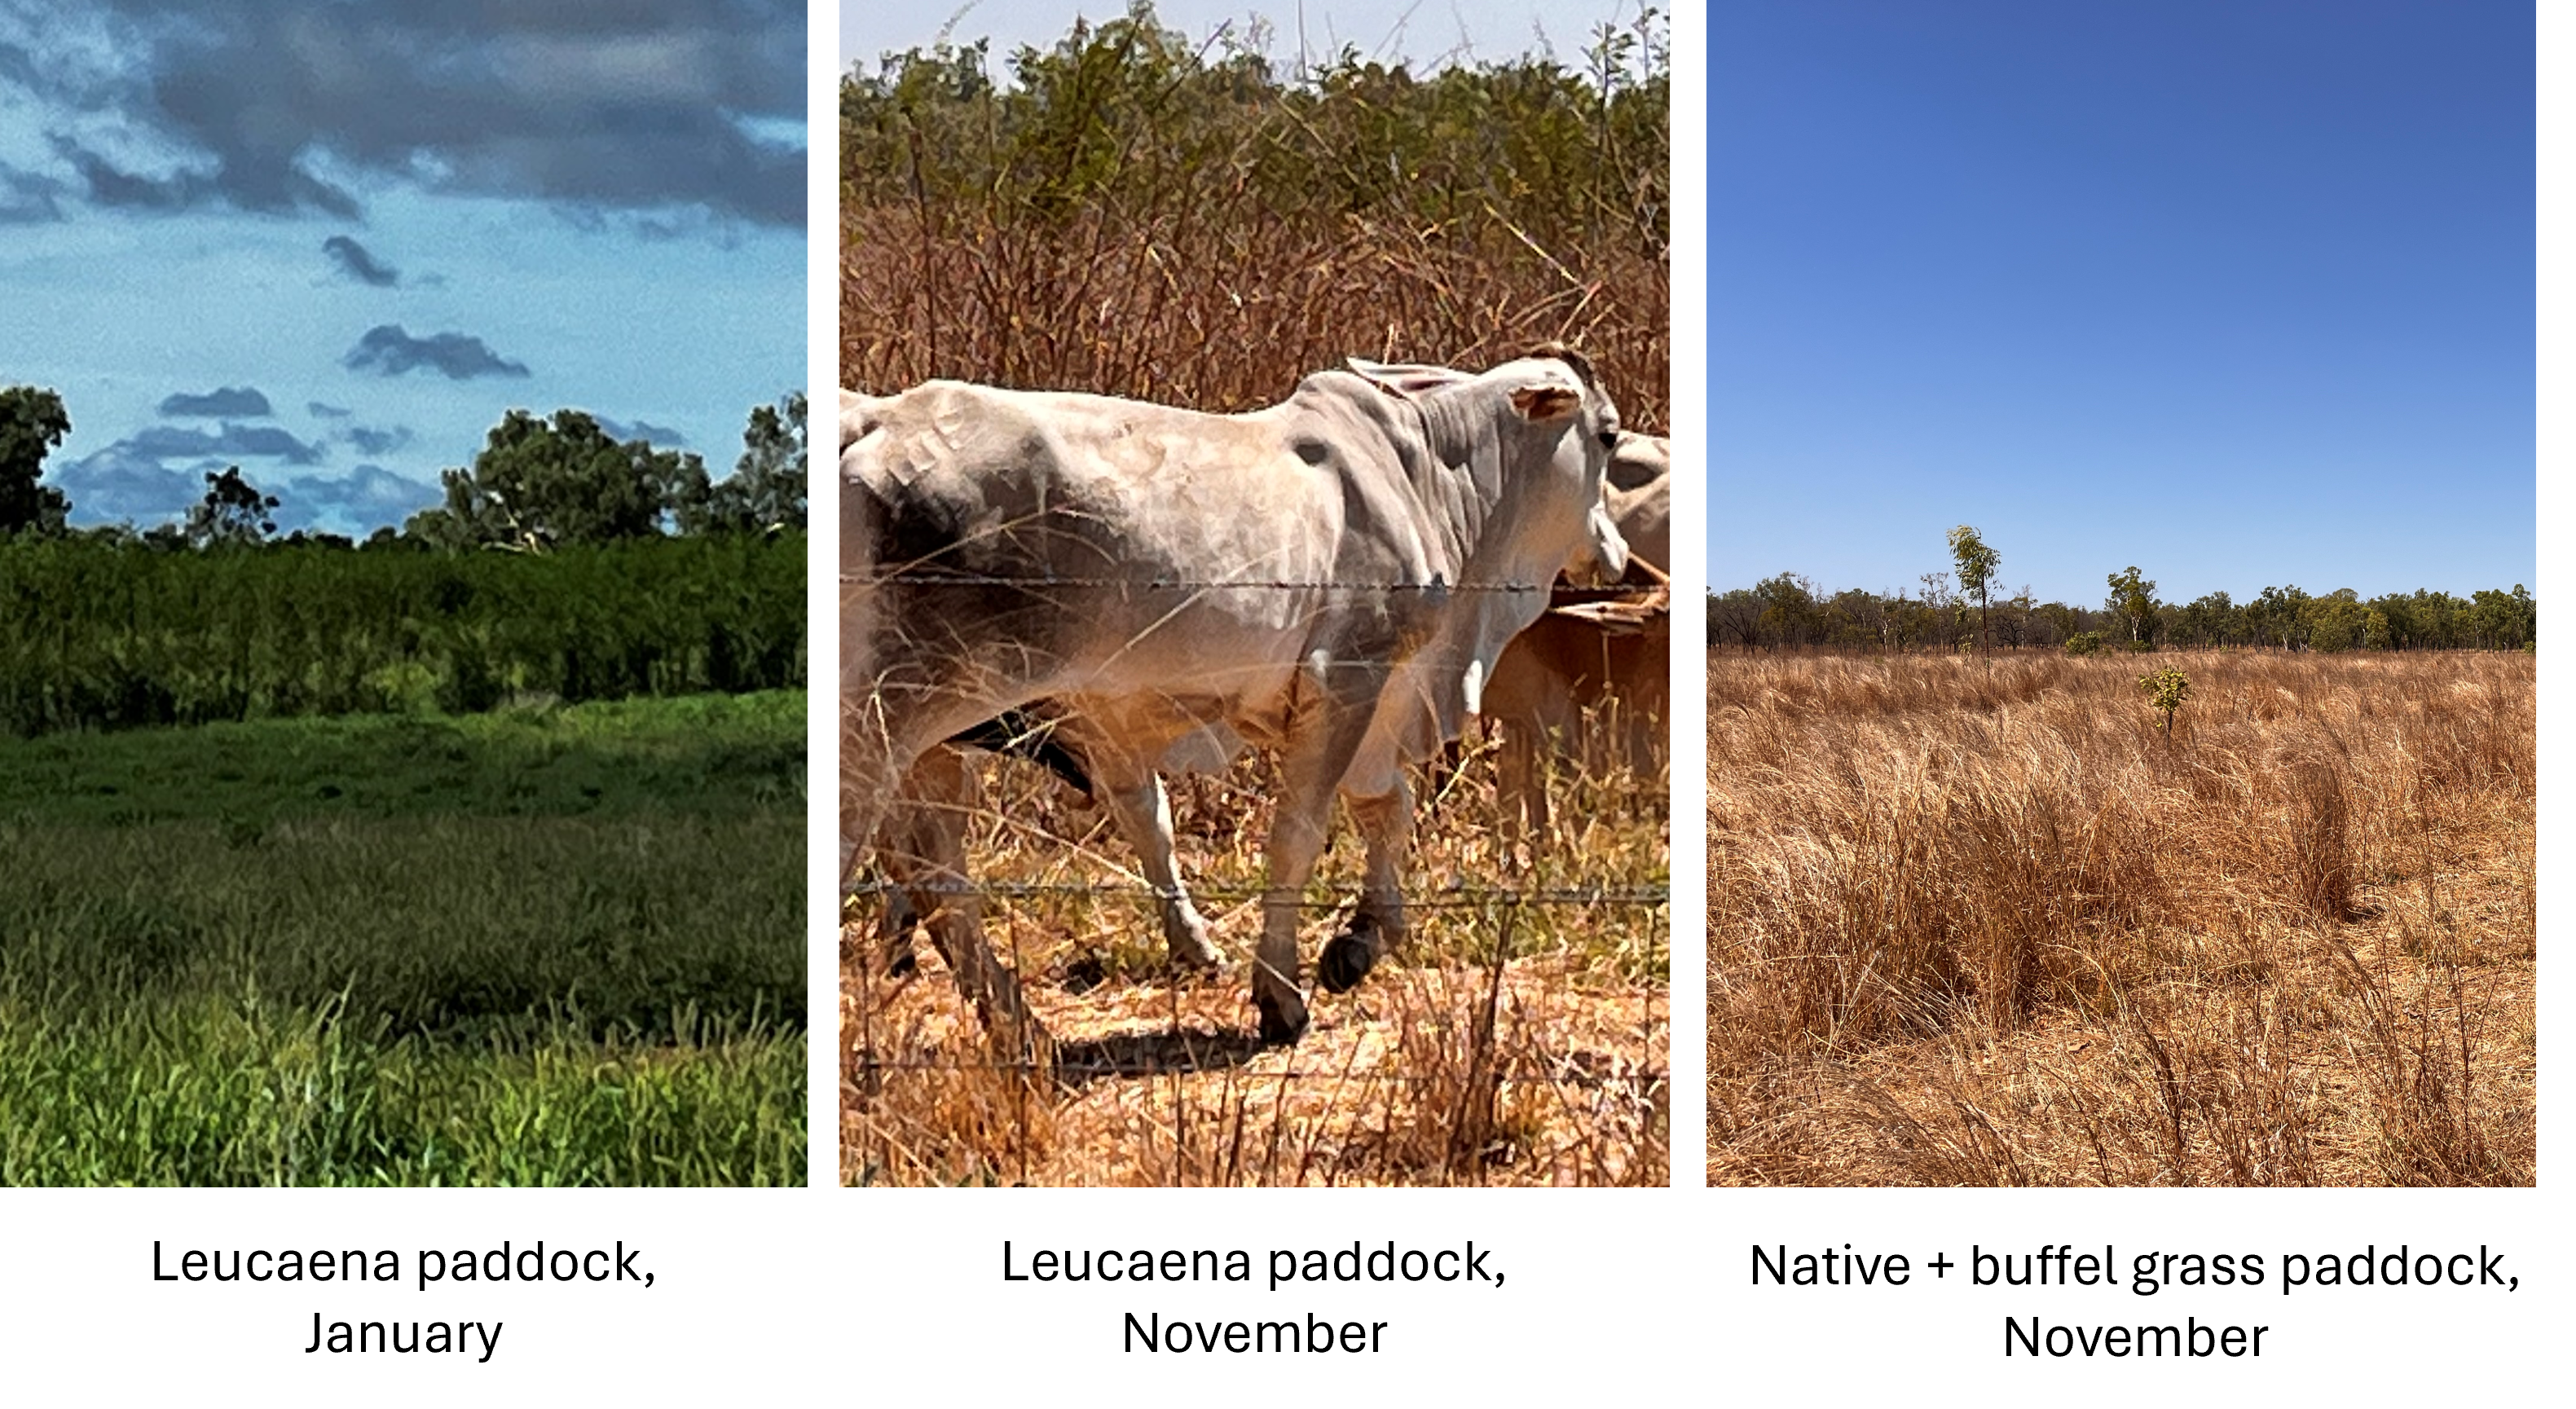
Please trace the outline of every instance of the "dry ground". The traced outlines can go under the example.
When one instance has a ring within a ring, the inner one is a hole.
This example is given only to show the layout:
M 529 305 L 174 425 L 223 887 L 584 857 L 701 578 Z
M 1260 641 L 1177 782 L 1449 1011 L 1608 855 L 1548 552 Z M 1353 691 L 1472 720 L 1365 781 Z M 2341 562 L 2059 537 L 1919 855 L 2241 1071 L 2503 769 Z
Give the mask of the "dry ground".
M 2222 651 L 2071 659 L 2005 652 L 1985 659 L 1712 655 L 1709 668 L 1709 1179 L 1716 1184 L 2529 1184 L 2535 1179 L 2535 690 L 2530 657 L 2478 653 L 2328 656 Z M 2142 671 L 2181 668 L 2193 690 L 2168 738 L 2136 685 Z
M 1052 1080 L 997 1068 L 982 1031 L 925 940 L 913 977 L 886 974 L 870 897 L 854 902 L 844 934 L 842 975 L 843 1171 L 845 1182 L 1087 1184 L 1662 1184 L 1668 1168 L 1668 829 L 1664 777 L 1604 768 L 1555 779 L 1559 832 L 1536 847 L 1499 841 L 1490 756 L 1477 752 L 1424 806 L 1408 881 L 1414 904 L 1412 940 L 1349 995 L 1317 995 L 1313 1029 L 1293 1048 L 1259 1048 L 1243 970 L 1261 925 L 1255 892 L 1269 811 L 1263 762 L 1175 785 L 1183 871 L 1235 969 L 1220 977 L 1173 982 L 1135 861 L 1101 814 L 1027 764 L 987 759 L 973 855 L 992 943 L 1021 975 L 1060 1052 Z M 1327 929 L 1322 909 L 1354 895 L 1359 846 L 1344 824 L 1326 861 L 1302 950 L 1310 970 Z

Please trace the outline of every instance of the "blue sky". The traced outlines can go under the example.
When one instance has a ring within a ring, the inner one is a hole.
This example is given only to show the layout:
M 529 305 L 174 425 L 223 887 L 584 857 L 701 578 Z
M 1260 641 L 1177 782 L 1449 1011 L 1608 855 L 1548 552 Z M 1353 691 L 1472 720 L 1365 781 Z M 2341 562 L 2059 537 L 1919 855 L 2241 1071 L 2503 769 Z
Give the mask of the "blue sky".
M 2291 582 L 2311 591 L 2468 590 L 2534 579 L 2533 20 L 2527 3 L 2061 3 L 2057 0 L 1762 0 L 1716 7 L 1710 53 L 1710 578 L 1721 589 L 1792 569 L 1828 588 L 1894 588 L 1948 564 L 1943 531 L 1969 522 L 2003 553 L 2002 579 L 2060 600 L 2099 602 L 2106 574 L 2137 563 L 2168 600 Z
M 1248 34 L 1256 17 L 1271 29 L 1264 51 L 1284 61 L 1297 55 L 1301 18 L 1307 53 L 1321 57 L 1348 43 L 1383 61 L 1406 59 L 1425 66 L 1453 58 L 1500 62 L 1532 51 L 1549 52 L 1569 66 L 1580 64 L 1584 46 L 1601 23 L 1633 24 L 1640 11 L 1636 0 L 1304 0 L 1162 0 L 1153 7 L 1160 23 L 1202 40 L 1229 23 L 1236 34 Z M 840 50 L 843 66 L 930 44 L 946 29 L 960 43 L 989 38 L 996 60 L 1023 46 L 1046 48 L 1066 35 L 1077 15 L 1097 22 L 1127 13 L 1122 0 L 932 0 L 924 5 L 842 4 Z
M 47 462 L 80 523 L 171 518 L 203 493 L 203 472 L 232 464 L 283 502 L 280 521 L 359 533 L 434 500 L 439 469 L 467 464 L 506 409 L 580 408 L 730 472 L 748 410 L 804 383 L 804 6 L 776 0 L 532 0 L 491 8 L 415 0 L 225 0 L 180 7 L 117 0 L 68 6 L 0 0 L 0 381 L 51 387 L 63 395 L 74 432 Z

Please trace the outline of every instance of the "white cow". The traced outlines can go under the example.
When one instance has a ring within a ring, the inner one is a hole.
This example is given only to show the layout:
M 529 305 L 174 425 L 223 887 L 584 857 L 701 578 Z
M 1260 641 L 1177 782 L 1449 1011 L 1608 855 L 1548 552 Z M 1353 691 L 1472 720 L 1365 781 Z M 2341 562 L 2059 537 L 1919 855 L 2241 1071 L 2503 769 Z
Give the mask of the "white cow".
M 1637 433 L 1622 433 L 1606 473 L 1605 494 L 1612 519 L 1622 528 L 1633 558 L 1651 567 L 1657 583 L 1670 568 L 1670 439 Z
M 1356 983 L 1403 926 L 1399 879 L 1412 821 L 1403 768 L 1457 735 L 1506 643 L 1545 608 L 1549 583 L 1569 564 L 1616 576 L 1627 554 L 1601 498 L 1617 413 L 1579 355 L 1553 349 L 1482 372 L 1362 363 L 1308 377 L 1285 404 L 1241 415 L 1215 416 L 1089 395 L 1019 392 L 937 381 L 888 399 L 843 394 L 845 876 L 873 841 L 924 913 L 940 906 L 931 934 L 988 1023 L 1035 1033 L 1015 983 L 983 943 L 956 823 L 966 775 L 950 740 L 1043 699 L 1051 716 L 1077 721 L 1084 767 L 1166 898 L 1180 897 L 1158 764 L 1186 737 L 1242 738 L 1279 747 L 1282 791 L 1268 844 L 1263 933 L 1252 983 L 1265 1040 L 1294 1041 L 1308 1023 L 1297 948 L 1298 904 L 1324 842 L 1336 789 L 1349 798 L 1369 851 L 1359 916 L 1327 949 L 1321 968 L 1332 987 Z

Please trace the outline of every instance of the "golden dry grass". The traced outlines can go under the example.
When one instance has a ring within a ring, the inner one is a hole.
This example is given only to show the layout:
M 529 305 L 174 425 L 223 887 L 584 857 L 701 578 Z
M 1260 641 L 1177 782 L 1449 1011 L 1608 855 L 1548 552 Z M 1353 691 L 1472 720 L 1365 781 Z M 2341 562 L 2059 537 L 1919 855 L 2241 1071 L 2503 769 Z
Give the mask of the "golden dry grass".
M 969 848 L 978 883 L 1009 891 L 985 902 L 993 945 L 1029 983 L 1031 1003 L 1059 1048 L 1055 1079 L 996 1068 L 982 1030 L 925 941 L 913 977 L 889 977 L 874 935 L 879 918 L 865 897 L 851 908 L 842 961 L 843 1176 L 851 1183 L 1204 1184 L 1662 1184 L 1669 1166 L 1668 825 L 1663 771 L 1577 770 L 1554 781 L 1564 827 L 1537 848 L 1499 843 L 1489 757 L 1478 752 L 1423 807 L 1407 889 L 1415 904 L 1411 940 L 1349 995 L 1317 994 L 1313 1029 L 1293 1048 L 1259 1048 L 1243 973 L 1261 924 L 1255 893 L 1270 810 L 1264 762 L 1248 758 L 1224 776 L 1175 783 L 1182 867 L 1234 971 L 1175 983 L 1134 860 L 1099 812 L 1024 763 L 984 761 L 980 821 Z M 1355 894 L 1359 846 L 1345 825 L 1319 877 L 1317 896 Z M 1321 912 L 1305 928 L 1306 964 L 1330 931 Z M 1497 892 L 1516 886 L 1533 898 L 1516 906 Z
M 1715 1184 L 2528 1184 L 2535 1178 L 2535 687 L 2530 657 L 2469 653 L 2328 656 L 2211 651 L 2093 660 L 2007 653 L 1988 658 L 1712 655 L 1708 676 L 1710 849 L 1708 1177 Z M 2193 690 L 2168 738 L 2136 683 L 2149 665 L 2181 667 Z
M 1126 396 L 1216 413 L 1279 403 L 1307 376 L 1355 356 L 1481 369 L 1554 340 L 1586 351 L 1631 429 L 1662 431 L 1669 405 L 1668 189 L 1661 48 L 1638 56 L 1652 77 L 1586 80 L 1545 63 L 1442 75 L 1351 65 L 1298 85 L 1143 25 L 1117 21 L 1082 32 L 998 89 L 939 55 L 844 85 L 840 339 L 844 385 L 886 393 L 935 377 Z M 853 908 L 843 964 L 844 1177 L 852 1182 L 1207 1183 L 1657 1183 L 1668 1179 L 1668 814 L 1664 770 L 1600 769 L 1562 782 L 1559 833 L 1521 859 L 1499 844 L 1490 759 L 1477 758 L 1426 804 L 1406 885 L 1416 903 L 1411 940 L 1351 995 L 1318 995 L 1312 1029 L 1295 1049 L 1257 1050 L 1243 972 L 1261 923 L 1255 894 L 1270 810 L 1261 761 L 1176 787 L 1182 870 L 1236 972 L 1173 987 L 1134 859 L 1100 816 L 1021 763 L 988 760 L 971 864 L 982 884 L 1039 889 L 992 898 L 986 927 L 1059 1045 L 1065 1083 L 990 1069 L 983 1035 L 924 943 L 919 977 L 884 978 L 869 913 Z M 1340 899 L 1354 892 L 1358 849 L 1346 828 L 1320 876 L 1303 949 L 1310 970 Z

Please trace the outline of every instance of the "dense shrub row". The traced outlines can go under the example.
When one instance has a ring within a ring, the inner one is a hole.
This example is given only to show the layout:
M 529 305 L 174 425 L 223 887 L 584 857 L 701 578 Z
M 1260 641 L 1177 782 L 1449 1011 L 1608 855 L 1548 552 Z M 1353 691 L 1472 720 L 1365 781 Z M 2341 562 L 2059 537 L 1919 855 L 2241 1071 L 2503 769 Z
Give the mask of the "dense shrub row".
M 1631 427 L 1665 430 L 1669 379 L 1669 43 L 1655 10 L 1627 28 L 1593 33 L 1576 67 L 1539 55 L 1415 66 L 1371 61 L 1349 47 L 1305 61 L 1268 56 L 1258 29 L 1233 29 L 1198 44 L 1138 4 L 1123 17 L 1075 27 L 1056 44 L 996 56 L 985 43 L 938 44 L 855 66 L 841 84 L 843 385 L 886 393 L 935 376 L 1129 396 L 1220 412 L 1278 402 L 1303 376 L 1354 355 L 1481 368 L 1552 339 L 1588 351 Z
M 312 542 L 183 553 L 81 538 L 0 542 L 0 729 L 25 737 L 54 731 L 433 708 L 477 712 L 518 694 L 577 700 L 801 687 L 805 674 L 804 537 L 790 536 L 647 539 L 533 555 L 353 549 Z

